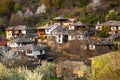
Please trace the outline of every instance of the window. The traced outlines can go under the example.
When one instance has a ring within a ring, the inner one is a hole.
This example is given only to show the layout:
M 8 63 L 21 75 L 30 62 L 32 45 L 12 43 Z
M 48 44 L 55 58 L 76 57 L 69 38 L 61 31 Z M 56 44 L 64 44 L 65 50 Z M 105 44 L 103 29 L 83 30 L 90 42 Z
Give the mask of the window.
M 91 50 L 95 50 L 95 45 L 89 45 L 89 49 Z
M 74 39 L 74 36 L 71 36 L 72 39 Z
M 42 53 L 42 50 L 40 50 L 40 53 Z
M 32 50 L 27 50 L 27 53 L 32 54 Z
M 49 32 L 49 29 L 45 30 L 48 32 Z
M 61 36 L 62 35 L 58 35 L 59 39 Z
M 83 35 L 79 35 L 79 40 L 83 40 Z
M 62 42 L 60 40 L 59 38 L 59 42 Z
M 18 43 L 18 46 L 20 46 L 20 43 Z
M 81 45 L 81 49 L 82 47 L 85 51 L 87 48 L 87 46 L 85 45 Z
M 45 36 L 45 39 L 47 39 L 47 36 Z

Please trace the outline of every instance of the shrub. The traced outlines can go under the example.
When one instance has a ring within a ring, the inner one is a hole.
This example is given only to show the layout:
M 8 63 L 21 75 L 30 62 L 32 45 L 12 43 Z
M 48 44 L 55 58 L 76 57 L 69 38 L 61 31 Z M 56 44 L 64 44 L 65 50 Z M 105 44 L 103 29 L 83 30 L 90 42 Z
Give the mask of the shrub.
M 42 76 L 43 74 L 43 79 L 46 80 L 44 79 L 49 79 L 51 77 L 55 77 L 55 70 L 54 72 L 55 68 L 55 64 L 53 63 L 48 62 L 44 61 L 42 62 L 42 66 L 38 66 L 35 70 L 36 72 L 41 73 Z
M 43 61 L 41 66 L 38 66 L 36 69 L 32 70 L 31 70 L 26 67 L 21 67 L 9 68 L 4 65 L 1 63 L 0 64 L 0 80 L 47 80 L 51 79 L 54 80 L 52 79 L 57 80 L 59 80 L 55 78 L 55 74 L 54 70 L 55 66 L 54 63 L 50 63 L 50 62 Z
M 15 12 L 21 9 L 20 4 L 19 3 L 15 3 L 14 6 L 14 10 Z

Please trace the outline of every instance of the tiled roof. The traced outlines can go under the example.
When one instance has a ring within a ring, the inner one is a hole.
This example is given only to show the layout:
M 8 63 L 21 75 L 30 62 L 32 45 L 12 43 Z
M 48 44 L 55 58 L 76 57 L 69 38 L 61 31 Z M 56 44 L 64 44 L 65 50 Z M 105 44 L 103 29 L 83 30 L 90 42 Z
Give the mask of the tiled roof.
M 37 27 L 37 29 L 49 29 L 51 27 L 47 26 L 39 26 L 41 27 Z
M 37 50 L 39 48 L 37 46 L 32 44 L 29 44 L 23 47 L 25 48 L 23 49 L 28 50 Z
M 33 42 L 33 41 L 26 38 L 19 37 L 19 38 L 14 39 L 8 42 L 15 43 L 13 42 L 17 43 L 21 43 L 28 42 Z
M 52 28 L 50 28 L 50 32 L 51 32 L 60 26 L 56 25 L 48 25 Z
M 74 61 L 67 60 L 63 62 L 56 65 L 56 66 L 60 66 L 64 68 L 77 69 L 79 69 L 84 66 L 84 62 Z
M 120 36 L 120 32 L 118 33 L 116 33 L 112 35 L 109 37 L 108 38 L 108 39 L 112 39 L 119 38 Z
M 97 40 L 91 39 L 93 40 L 88 40 L 89 44 L 95 45 L 99 45 L 97 46 L 102 45 L 112 45 L 113 43 L 113 42 L 106 40 L 99 41 Z
M 107 22 L 100 24 L 97 25 L 99 26 L 120 26 L 120 21 L 107 21 Z
M 62 16 L 60 16 L 52 19 L 58 20 L 63 19 L 68 19 Z
M 80 21 L 78 22 L 77 22 L 71 25 L 76 26 L 86 26 L 86 23 Z
M 6 46 L 7 44 L 7 42 L 5 41 L 0 41 L 0 46 Z
M 104 40 L 105 41 L 101 41 L 96 45 L 113 45 L 113 42 Z
M 6 28 L 6 30 L 26 30 L 33 29 L 24 25 L 17 25 L 19 26 L 15 26 Z
M 25 35 L 27 37 L 38 37 L 38 34 L 36 33 L 30 33 Z
M 87 34 L 83 31 L 80 30 L 75 32 L 73 31 L 68 31 L 68 34 L 71 35 L 85 35 Z
M 56 32 L 54 33 L 57 34 L 68 35 L 68 30 L 65 30 L 63 27 L 59 26 L 55 28 L 52 32 Z
M 18 48 L 18 50 L 41 50 L 45 49 L 46 46 L 38 45 L 30 44 L 28 44 L 22 47 Z

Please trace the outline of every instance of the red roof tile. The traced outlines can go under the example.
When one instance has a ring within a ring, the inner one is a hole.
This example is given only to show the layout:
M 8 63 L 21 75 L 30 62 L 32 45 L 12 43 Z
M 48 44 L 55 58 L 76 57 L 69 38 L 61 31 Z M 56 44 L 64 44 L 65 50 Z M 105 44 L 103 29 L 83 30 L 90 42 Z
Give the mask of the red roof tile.
M 5 41 L 0 41 L 0 46 L 6 46 L 7 44 L 7 42 Z

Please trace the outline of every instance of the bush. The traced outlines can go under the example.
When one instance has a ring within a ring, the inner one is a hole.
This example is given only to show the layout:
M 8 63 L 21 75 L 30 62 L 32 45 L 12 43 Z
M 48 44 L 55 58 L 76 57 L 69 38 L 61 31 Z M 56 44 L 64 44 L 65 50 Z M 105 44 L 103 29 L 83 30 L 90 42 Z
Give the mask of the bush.
M 40 67 L 39 65 L 36 69 L 32 70 L 31 70 L 26 67 L 22 67 L 8 68 L 1 63 L 0 64 L 0 80 L 50 80 L 48 79 L 56 80 L 60 80 L 56 78 L 55 77 L 55 71 L 54 73 L 55 68 L 54 70 L 55 66 L 54 63 L 52 63 L 44 61 Z
M 25 78 L 19 74 L 17 72 L 15 69 L 9 69 L 5 67 L 5 66 L 0 63 L 0 80 L 25 80 Z
M 19 3 L 15 3 L 14 6 L 14 11 L 16 12 L 21 9 L 20 4 Z
M 104 26 L 102 31 L 98 32 L 97 36 L 101 38 L 105 38 L 110 36 L 109 33 L 109 27 L 108 26 Z
M 109 36 L 109 33 L 104 31 L 100 32 L 96 35 L 101 38 L 105 38 Z
M 43 80 L 46 80 L 47 78 L 47 80 L 52 77 L 55 77 L 55 70 L 54 72 L 55 68 L 55 64 L 53 63 L 48 62 L 44 61 L 42 62 L 42 66 L 40 66 L 35 69 L 35 72 L 38 72 L 42 74 L 43 76 Z

